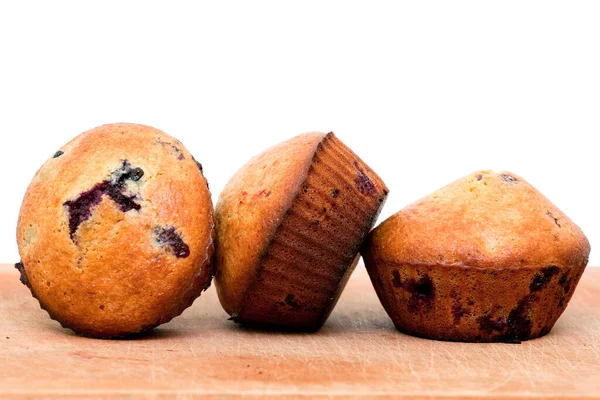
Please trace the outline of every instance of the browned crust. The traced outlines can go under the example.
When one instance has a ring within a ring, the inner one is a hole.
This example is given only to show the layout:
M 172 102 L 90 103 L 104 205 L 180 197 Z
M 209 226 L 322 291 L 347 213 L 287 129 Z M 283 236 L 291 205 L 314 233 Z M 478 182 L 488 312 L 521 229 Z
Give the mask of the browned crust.
M 365 261 L 371 279 L 382 305 L 399 331 L 415 336 L 440 340 L 478 342 L 505 342 L 514 343 L 539 337 L 548 333 L 565 309 L 585 268 L 586 262 L 579 265 L 561 266 L 554 265 L 511 269 L 479 268 L 464 266 L 396 264 L 372 259 L 367 255 Z
M 538 191 L 518 175 L 508 172 L 493 173 L 489 171 L 479 171 L 458 180 L 410 205 L 381 223 L 372 233 L 372 243 L 377 245 L 375 249 L 383 258 L 411 264 L 448 265 L 467 265 L 473 267 L 504 269 L 527 266 L 544 266 L 554 264 L 578 264 L 589 255 L 590 247 L 586 237 L 568 217 Z M 503 176 L 510 176 L 513 180 L 504 181 Z
M 211 199 L 206 180 L 191 155 L 177 140 L 154 128 L 135 124 L 109 124 L 85 132 L 63 147 L 61 156 L 47 161 L 36 174 L 24 198 L 17 230 L 17 239 L 24 266 L 23 270 L 33 295 L 54 320 L 80 334 L 97 337 L 113 337 L 146 331 L 179 315 L 209 286 L 212 277 L 215 234 Z M 139 184 L 139 201 L 142 212 L 122 212 L 114 201 L 104 198 L 95 208 L 90 218 L 80 225 L 74 237 L 69 234 L 69 219 L 64 204 L 103 180 L 125 159 L 145 170 Z M 190 256 L 183 258 L 176 257 L 153 242 L 153 229 L 158 225 L 173 225 L 189 246 Z
M 435 339 L 462 341 L 496 341 L 515 342 L 535 338 L 547 334 L 566 307 L 587 264 L 590 248 L 589 243 L 578 227 L 542 195 L 521 178 L 509 172 L 495 173 L 480 171 L 459 180 L 420 200 L 394 215 L 373 230 L 365 242 L 362 251 L 366 266 L 379 298 L 398 329 L 412 335 Z
M 273 325 L 302 330 L 316 330 L 324 323 L 339 297 L 356 263 L 358 250 L 364 238 L 373 225 L 389 191 L 378 176 L 358 157 L 330 132 L 318 145 L 310 163 L 310 168 L 302 185 L 291 205 L 270 239 L 260 259 L 256 275 L 245 296 L 242 308 L 233 317 L 236 322 Z
M 225 311 L 232 315 L 238 314 L 247 291 L 257 273 L 260 258 L 306 178 L 313 157 L 317 147 L 326 134 L 318 132 L 310 132 L 295 137 L 272 147 L 254 157 L 235 173 L 221 193 L 216 208 L 216 222 L 217 238 L 215 284 L 220 301 Z

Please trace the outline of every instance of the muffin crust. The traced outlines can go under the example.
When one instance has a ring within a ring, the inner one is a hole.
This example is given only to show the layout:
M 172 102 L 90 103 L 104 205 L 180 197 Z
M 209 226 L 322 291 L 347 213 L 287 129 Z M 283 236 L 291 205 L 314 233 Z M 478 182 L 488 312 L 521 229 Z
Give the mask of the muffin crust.
M 121 123 L 101 126 L 83 133 L 58 151 L 36 173 L 23 200 L 17 228 L 17 240 L 22 262 L 17 264 L 24 282 L 54 320 L 80 334 L 101 337 L 121 336 L 148 330 L 177 316 L 194 301 L 211 282 L 214 233 L 213 210 L 206 180 L 192 156 L 177 140 L 158 130 L 147 126 Z
M 587 264 L 590 248 L 589 243 L 579 228 L 551 202 L 519 176 L 508 172 L 479 171 L 455 182 L 412 204 L 386 220 L 370 234 L 362 249 L 366 266 L 379 298 L 398 329 L 412 335 L 442 340 L 518 342 L 547 334 L 566 307 Z
M 237 172 L 223 191 L 216 208 L 218 245 L 217 252 L 216 286 L 222 305 L 236 322 L 273 325 L 292 329 L 317 330 L 327 319 L 358 259 L 358 249 L 375 220 L 387 195 L 387 189 L 379 177 L 332 133 L 309 133 L 298 136 L 271 148 L 251 160 Z

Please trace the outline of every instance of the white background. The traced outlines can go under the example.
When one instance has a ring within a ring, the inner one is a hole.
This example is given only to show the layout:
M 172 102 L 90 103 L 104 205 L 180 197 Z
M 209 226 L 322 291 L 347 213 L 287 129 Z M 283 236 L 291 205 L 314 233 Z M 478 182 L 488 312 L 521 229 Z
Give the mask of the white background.
M 0 202 L 0 262 L 14 262 L 19 259 L 14 234 L 21 199 L 32 176 L 42 163 L 76 134 L 101 124 L 122 121 L 150 124 L 180 139 L 203 164 L 215 199 L 228 179 L 251 156 L 280 141 L 307 130 L 333 131 L 381 175 L 391 190 L 381 221 L 407 204 L 468 173 L 481 169 L 511 170 L 537 187 L 582 228 L 593 245 L 600 245 L 600 184 L 597 140 L 600 130 L 600 2 L 419 2 L 392 4 L 333 2 L 216 2 L 210 5 L 179 2 L 13 2 L 0 4 L 0 116 L 2 188 Z M 591 252 L 590 264 L 600 265 L 600 257 Z

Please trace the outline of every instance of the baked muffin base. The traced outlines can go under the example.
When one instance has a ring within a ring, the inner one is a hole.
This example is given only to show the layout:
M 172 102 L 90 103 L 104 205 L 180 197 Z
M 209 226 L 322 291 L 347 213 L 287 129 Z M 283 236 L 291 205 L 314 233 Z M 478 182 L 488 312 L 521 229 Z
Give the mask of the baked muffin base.
M 554 265 L 497 269 L 450 265 L 421 265 L 366 261 L 367 269 L 381 303 L 399 331 L 415 336 L 438 340 L 472 342 L 500 342 L 515 343 L 543 336 L 549 332 L 565 309 L 587 264 L 562 266 Z

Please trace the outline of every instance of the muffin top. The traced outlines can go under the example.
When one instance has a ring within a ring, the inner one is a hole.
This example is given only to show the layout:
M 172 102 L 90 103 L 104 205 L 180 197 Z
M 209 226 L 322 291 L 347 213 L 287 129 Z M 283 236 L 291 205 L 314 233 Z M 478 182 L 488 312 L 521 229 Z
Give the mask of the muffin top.
M 544 265 L 568 265 L 579 264 L 589 256 L 590 248 L 588 240 L 577 226 L 542 194 L 520 177 L 510 172 L 479 171 L 456 181 L 417 201 L 386 220 L 372 232 L 363 248 L 371 258 L 403 264 L 446 265 L 459 265 L 484 268 L 514 268 Z
M 132 124 L 111 124 L 98 127 L 82 134 L 60 149 L 37 172 L 28 189 L 22 205 L 17 228 L 17 239 L 28 285 L 43 307 L 64 325 L 80 331 L 93 331 L 102 324 L 105 333 L 126 330 L 130 321 L 142 321 L 140 327 L 165 322 L 181 312 L 184 303 L 189 303 L 209 284 L 212 273 L 210 263 L 213 250 L 213 222 L 211 198 L 201 167 L 180 142 L 161 131 L 147 126 Z
M 217 290 L 228 292 L 220 297 L 226 311 L 231 314 L 239 311 L 245 293 L 256 273 L 262 251 L 269 242 L 306 178 L 313 155 L 326 134 L 318 132 L 312 132 L 297 136 L 274 146 L 254 157 L 238 170 L 223 189 L 216 207 L 217 223 L 217 233 L 219 242 L 216 264 L 223 267 L 217 269 L 218 283 Z

